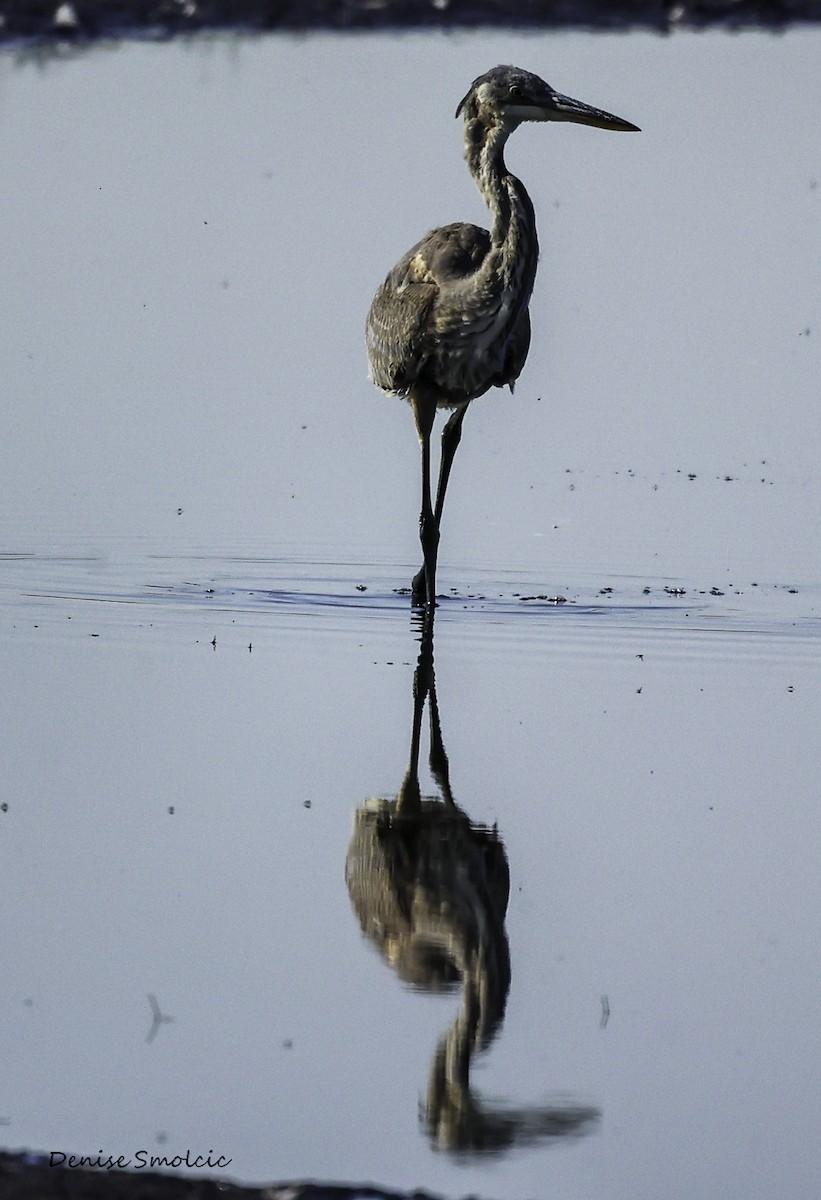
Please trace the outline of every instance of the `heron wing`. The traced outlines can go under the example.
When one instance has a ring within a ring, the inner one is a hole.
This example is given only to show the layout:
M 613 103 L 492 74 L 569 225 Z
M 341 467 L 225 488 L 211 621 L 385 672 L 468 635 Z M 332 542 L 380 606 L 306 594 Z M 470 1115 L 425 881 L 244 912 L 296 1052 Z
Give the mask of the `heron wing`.
M 367 320 L 366 341 L 371 380 L 385 392 L 407 394 L 418 376 L 421 367 L 428 356 L 429 316 L 438 290 L 434 282 L 413 279 L 411 265 L 402 261 L 390 274 L 375 295 Z
M 510 337 L 508 343 L 507 352 L 503 370 L 498 381 L 498 386 L 509 386 L 512 393 L 515 383 L 522 371 L 528 354 L 531 337 L 531 327 L 529 311 L 526 306 L 522 311 Z
M 366 323 L 366 341 L 372 381 L 384 391 L 406 395 L 422 372 L 436 341 L 436 305 L 443 290 L 471 275 L 479 268 L 490 247 L 490 235 L 483 228 L 463 223 L 458 223 L 433 230 L 407 253 L 390 272 L 374 297 Z

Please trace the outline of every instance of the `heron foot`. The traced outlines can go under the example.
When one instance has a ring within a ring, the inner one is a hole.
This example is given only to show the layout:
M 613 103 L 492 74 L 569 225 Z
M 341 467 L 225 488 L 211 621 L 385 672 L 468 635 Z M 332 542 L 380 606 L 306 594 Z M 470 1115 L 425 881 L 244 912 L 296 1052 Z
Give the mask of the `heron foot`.
M 427 605 L 427 596 L 425 568 L 423 566 L 412 579 L 411 586 L 411 605 L 415 608 L 425 608 Z

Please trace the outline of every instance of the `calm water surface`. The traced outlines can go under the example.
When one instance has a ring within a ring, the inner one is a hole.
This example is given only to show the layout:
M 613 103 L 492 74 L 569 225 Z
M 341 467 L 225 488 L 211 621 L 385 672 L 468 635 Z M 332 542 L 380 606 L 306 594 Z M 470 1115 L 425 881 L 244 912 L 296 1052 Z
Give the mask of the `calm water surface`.
M 89 1154 L 207 1154 L 232 1159 L 222 1174 L 245 1181 L 316 1177 L 503 1198 L 809 1200 L 817 1194 L 819 915 L 818 717 L 821 698 L 818 254 L 821 159 L 809 113 L 821 107 L 817 33 L 779 37 L 505 37 L 216 41 L 111 47 L 40 67 L 0 58 L 1 240 L 9 302 L 1 331 L 5 430 L 0 446 L 0 525 L 2 1012 L 1 1132 L 6 1146 Z M 579 128 L 521 130 L 508 155 L 535 198 L 544 252 L 532 309 L 536 341 L 517 392 L 479 400 L 468 415 L 445 518 L 435 656 L 413 683 L 421 644 L 404 593 L 416 563 L 416 452 L 410 413 L 366 384 L 361 326 L 371 292 L 390 263 L 432 223 L 484 217 L 463 166 L 454 106 L 472 77 L 496 61 L 515 61 L 644 127 L 630 140 Z M 420 806 L 412 807 L 417 732 Z

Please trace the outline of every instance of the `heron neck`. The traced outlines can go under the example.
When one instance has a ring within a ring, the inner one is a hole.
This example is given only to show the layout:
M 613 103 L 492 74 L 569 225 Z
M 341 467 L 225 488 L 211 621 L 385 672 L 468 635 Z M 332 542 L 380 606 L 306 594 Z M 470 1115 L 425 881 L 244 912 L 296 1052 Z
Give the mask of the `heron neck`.
M 465 156 L 469 170 L 493 216 L 491 235 L 492 245 L 502 251 L 503 259 L 512 264 L 525 250 L 535 266 L 538 254 L 538 245 L 534 209 L 528 193 L 520 180 L 508 172 L 504 159 L 504 148 L 511 129 L 501 124 L 487 125 L 479 116 L 465 123 Z

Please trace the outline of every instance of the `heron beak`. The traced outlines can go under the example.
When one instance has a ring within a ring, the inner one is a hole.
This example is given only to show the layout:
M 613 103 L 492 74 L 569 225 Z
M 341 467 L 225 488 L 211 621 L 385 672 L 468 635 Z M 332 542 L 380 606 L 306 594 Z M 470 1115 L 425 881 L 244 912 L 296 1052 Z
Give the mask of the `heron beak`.
M 564 121 L 584 124 L 608 130 L 619 131 L 640 131 L 639 127 L 610 113 L 596 108 L 564 95 L 553 92 L 549 103 L 535 110 L 531 119 L 549 121 Z

